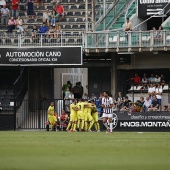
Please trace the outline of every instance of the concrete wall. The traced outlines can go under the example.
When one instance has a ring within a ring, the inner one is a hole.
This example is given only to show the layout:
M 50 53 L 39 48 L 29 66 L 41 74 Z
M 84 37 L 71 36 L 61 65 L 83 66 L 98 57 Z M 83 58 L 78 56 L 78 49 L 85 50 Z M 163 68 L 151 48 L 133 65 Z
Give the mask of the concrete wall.
M 120 69 L 152 69 L 157 68 L 155 69 L 164 68 L 170 68 L 170 54 L 165 54 L 157 52 L 159 53 L 157 54 L 153 54 L 153 52 L 146 53 L 142 52 L 142 53 L 133 54 L 131 57 L 131 65 L 118 65 L 117 68 Z
M 89 90 L 85 87 L 88 85 L 88 69 L 86 68 L 54 68 L 54 97 L 55 99 L 59 99 L 62 98 L 62 73 L 76 73 L 83 74 L 83 82 L 81 82 L 83 87 L 84 87 L 84 93 L 87 93 L 88 91 Z M 69 75 L 67 80 L 66 78 L 63 83 L 65 84 L 69 79 Z M 74 83 L 73 86 L 75 85 Z M 72 81 L 71 83 L 73 83 Z

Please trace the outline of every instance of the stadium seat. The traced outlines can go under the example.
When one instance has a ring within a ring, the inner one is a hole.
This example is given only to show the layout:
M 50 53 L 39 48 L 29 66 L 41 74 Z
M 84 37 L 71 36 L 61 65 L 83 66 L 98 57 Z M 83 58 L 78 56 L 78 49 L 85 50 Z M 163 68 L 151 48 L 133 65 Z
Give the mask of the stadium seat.
M 77 22 L 83 22 L 83 18 L 77 18 Z
M 68 43 L 74 43 L 74 39 L 68 39 Z
M 53 6 L 47 6 L 47 9 L 52 10 L 53 10 Z
M 78 9 L 85 9 L 85 5 L 79 5 Z
M 70 4 L 69 9 L 74 10 L 72 9 L 77 9 L 77 6 L 75 5 L 71 5 Z
M 26 22 L 29 23 L 34 23 L 37 22 L 33 19 L 30 19 Z
M 81 29 L 85 29 L 85 25 L 80 25 L 79 28 Z
M 69 16 L 73 16 L 73 12 L 66 12 L 66 15 Z
M 40 19 L 37 19 L 37 23 L 42 23 L 43 22 L 42 18 L 38 18 Z
M 72 25 L 72 29 L 78 29 L 79 28 L 78 25 Z
M 37 15 L 37 16 L 41 16 L 42 18 L 43 14 L 42 12 L 38 12 Z
M 7 44 L 11 45 L 12 43 L 11 39 L 7 38 L 6 40 L 5 38 L 5 44 L 6 44 L 9 45 Z

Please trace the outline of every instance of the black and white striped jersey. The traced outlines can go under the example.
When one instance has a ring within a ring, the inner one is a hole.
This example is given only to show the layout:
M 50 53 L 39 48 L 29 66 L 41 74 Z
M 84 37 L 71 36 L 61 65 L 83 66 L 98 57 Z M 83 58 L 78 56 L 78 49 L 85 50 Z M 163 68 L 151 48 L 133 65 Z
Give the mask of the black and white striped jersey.
M 113 98 L 111 97 L 105 98 L 107 97 L 103 97 L 102 99 L 102 103 L 105 107 L 103 108 L 103 113 L 104 113 L 108 114 L 113 113 L 113 108 L 105 108 L 106 107 L 112 105 L 113 103 Z

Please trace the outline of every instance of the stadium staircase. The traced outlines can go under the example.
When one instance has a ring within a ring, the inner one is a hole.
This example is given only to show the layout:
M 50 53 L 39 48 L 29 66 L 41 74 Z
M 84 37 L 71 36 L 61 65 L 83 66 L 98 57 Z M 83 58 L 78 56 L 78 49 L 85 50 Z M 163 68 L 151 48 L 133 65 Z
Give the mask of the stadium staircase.
M 102 16 L 104 17 L 98 21 L 97 22 L 96 26 L 96 30 L 99 31 L 103 30 L 105 24 L 105 30 L 108 30 L 121 29 L 123 24 L 125 23 L 125 17 L 129 17 L 129 18 L 134 14 L 136 13 L 136 0 L 127 0 L 126 2 L 123 0 L 119 0 L 114 3 L 111 4 L 110 7 L 106 13 L 106 16 Z M 105 23 L 104 22 L 105 20 Z

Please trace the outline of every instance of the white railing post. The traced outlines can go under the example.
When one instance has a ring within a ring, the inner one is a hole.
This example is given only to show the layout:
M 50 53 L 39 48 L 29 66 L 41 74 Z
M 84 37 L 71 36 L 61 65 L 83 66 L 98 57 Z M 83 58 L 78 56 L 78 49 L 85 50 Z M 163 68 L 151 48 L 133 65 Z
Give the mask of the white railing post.
M 18 34 L 18 48 L 21 48 L 21 34 Z
M 61 34 L 61 46 L 63 46 L 63 35 L 62 37 L 63 33 L 64 32 L 59 33 Z
M 110 48 L 109 47 L 109 36 L 107 31 L 105 38 L 106 44 L 106 49 Z
M 40 36 L 40 44 L 42 48 L 43 43 L 42 34 Z

